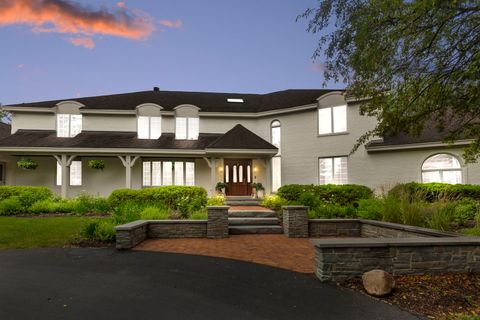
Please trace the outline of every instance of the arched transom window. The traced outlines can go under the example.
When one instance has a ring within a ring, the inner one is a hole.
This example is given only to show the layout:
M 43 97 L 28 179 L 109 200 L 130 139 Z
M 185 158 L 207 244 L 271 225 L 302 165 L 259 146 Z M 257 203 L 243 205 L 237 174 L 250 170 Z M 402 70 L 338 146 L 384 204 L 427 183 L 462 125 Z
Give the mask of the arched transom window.
M 455 157 L 449 154 L 438 154 L 430 157 L 425 160 L 422 166 L 422 183 L 437 182 L 455 184 L 462 183 L 462 169 L 459 160 Z

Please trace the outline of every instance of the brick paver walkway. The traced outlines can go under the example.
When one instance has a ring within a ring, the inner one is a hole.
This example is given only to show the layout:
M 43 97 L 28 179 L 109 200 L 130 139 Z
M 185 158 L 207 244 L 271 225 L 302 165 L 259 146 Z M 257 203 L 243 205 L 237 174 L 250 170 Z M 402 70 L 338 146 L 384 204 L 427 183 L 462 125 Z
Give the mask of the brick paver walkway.
M 211 256 L 241 260 L 257 263 L 290 270 L 302 273 L 314 273 L 314 249 L 308 239 L 300 239 L 288 238 L 283 235 L 232 235 L 227 239 L 150 239 L 143 242 L 133 250 L 168 252 Z

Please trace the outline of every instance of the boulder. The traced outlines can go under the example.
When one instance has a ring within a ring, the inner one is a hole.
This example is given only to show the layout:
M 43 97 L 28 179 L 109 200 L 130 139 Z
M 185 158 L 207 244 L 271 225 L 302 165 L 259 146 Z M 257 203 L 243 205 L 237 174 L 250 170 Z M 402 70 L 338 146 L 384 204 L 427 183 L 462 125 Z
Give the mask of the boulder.
M 380 297 L 385 296 L 391 293 L 395 286 L 395 281 L 392 275 L 385 271 L 380 269 L 376 269 L 365 273 L 362 275 L 362 279 L 363 285 L 367 293 L 374 296 Z

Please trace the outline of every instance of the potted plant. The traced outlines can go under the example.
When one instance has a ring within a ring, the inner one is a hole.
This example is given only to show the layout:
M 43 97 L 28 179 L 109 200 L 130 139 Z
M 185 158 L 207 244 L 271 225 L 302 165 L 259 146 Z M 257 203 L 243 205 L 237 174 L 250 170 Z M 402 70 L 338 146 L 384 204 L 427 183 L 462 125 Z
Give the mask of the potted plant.
M 256 198 L 262 198 L 265 189 L 262 183 L 258 182 L 255 182 L 252 184 L 253 192 Z
M 227 187 L 227 184 L 223 182 L 218 182 L 216 185 L 215 190 L 220 194 L 225 194 L 225 191 Z
M 105 162 L 102 160 L 91 160 L 88 162 L 88 166 L 93 169 L 102 170 L 105 168 Z
M 27 170 L 34 170 L 38 167 L 38 163 L 36 161 L 29 159 L 25 158 L 21 158 L 18 162 L 17 160 L 17 166 L 22 169 Z

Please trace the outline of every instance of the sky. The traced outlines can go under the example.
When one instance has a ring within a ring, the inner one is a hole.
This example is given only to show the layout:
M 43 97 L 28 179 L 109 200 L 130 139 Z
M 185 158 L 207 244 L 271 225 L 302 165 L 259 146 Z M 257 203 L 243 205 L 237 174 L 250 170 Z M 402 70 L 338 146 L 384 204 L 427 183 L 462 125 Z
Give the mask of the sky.
M 0 103 L 7 104 L 151 90 L 155 85 L 162 90 L 262 93 L 294 88 L 321 88 L 324 81 L 321 61 L 311 61 L 319 36 L 306 32 L 306 20 L 295 21 L 298 14 L 316 5 L 317 0 L 129 0 L 124 1 L 94 0 L 0 0 Z M 328 83 L 327 88 L 343 88 L 343 83 Z

